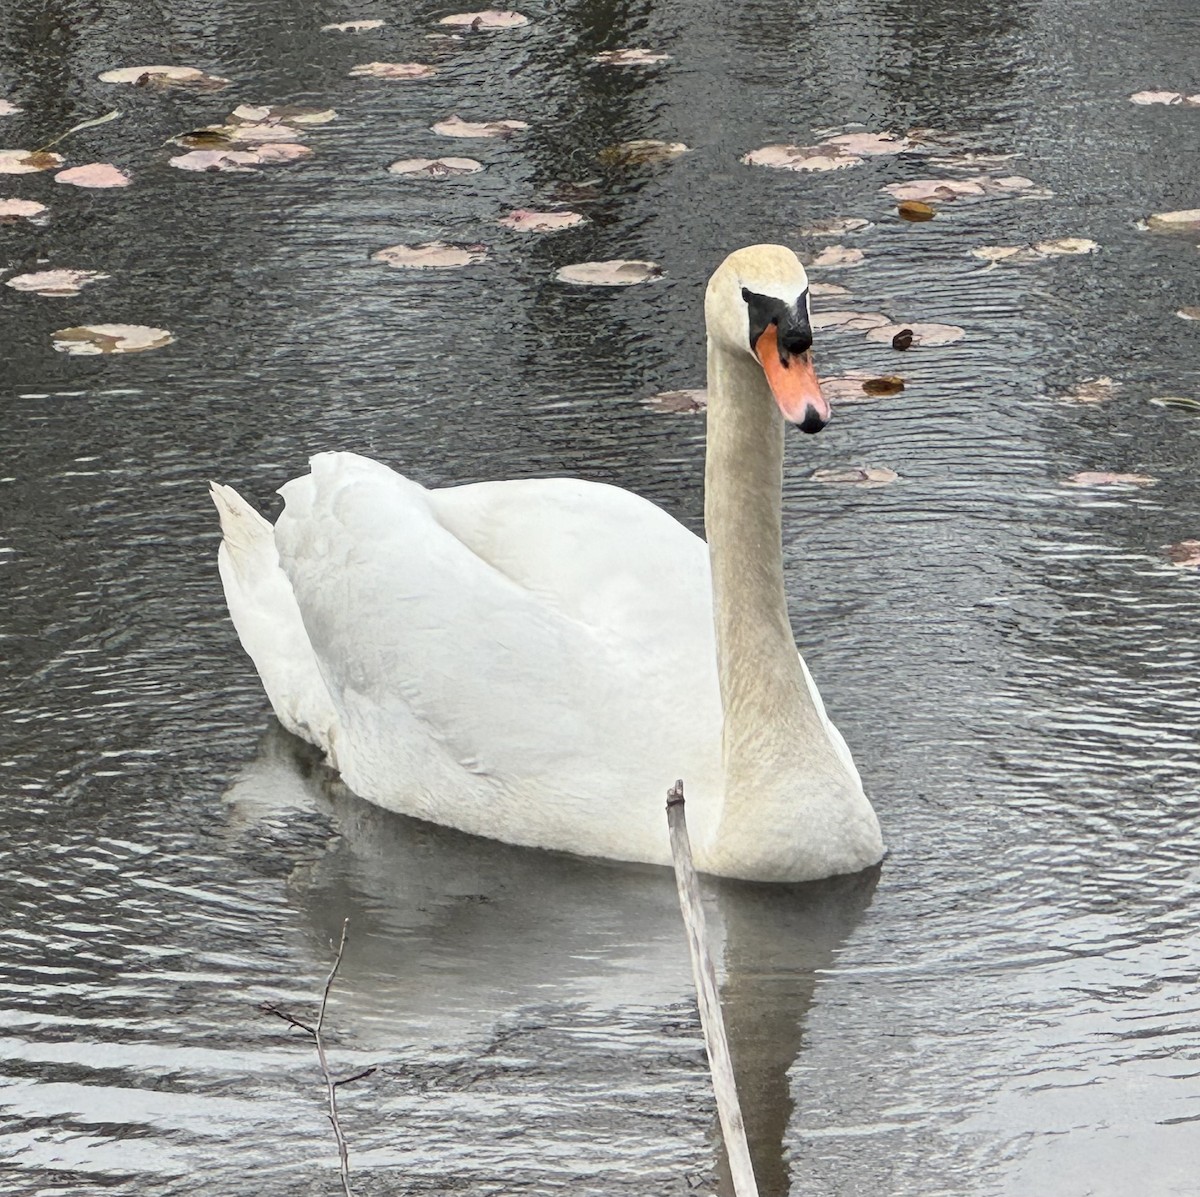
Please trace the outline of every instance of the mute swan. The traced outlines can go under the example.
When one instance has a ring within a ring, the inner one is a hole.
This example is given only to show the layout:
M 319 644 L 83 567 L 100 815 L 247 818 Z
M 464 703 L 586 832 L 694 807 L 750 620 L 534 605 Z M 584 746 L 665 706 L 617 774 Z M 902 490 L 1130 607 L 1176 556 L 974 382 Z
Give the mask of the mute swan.
M 568 479 L 501 481 L 430 490 L 369 459 L 338 451 L 314 456 L 310 474 L 282 486 L 285 508 L 274 528 L 229 486 L 211 487 L 224 532 L 218 562 L 230 613 L 282 725 L 320 747 L 354 792 L 386 808 L 511 843 L 624 860 L 670 864 L 663 796 L 674 777 L 684 777 L 697 866 L 710 873 L 760 881 L 795 882 L 862 870 L 884 854 L 879 825 L 844 740 L 829 719 L 790 631 L 780 546 L 784 419 L 816 433 L 830 417 L 812 366 L 807 277 L 795 254 L 782 246 L 758 245 L 731 253 L 710 278 L 705 298 L 709 389 L 705 494 L 707 544 L 650 501 L 613 486 Z

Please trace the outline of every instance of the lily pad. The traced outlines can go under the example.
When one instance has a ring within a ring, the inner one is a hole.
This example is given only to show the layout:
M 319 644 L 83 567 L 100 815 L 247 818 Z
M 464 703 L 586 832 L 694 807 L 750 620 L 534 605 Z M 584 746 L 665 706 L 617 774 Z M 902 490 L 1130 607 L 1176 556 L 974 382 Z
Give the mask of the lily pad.
M 1028 246 L 994 246 L 976 247 L 969 251 L 971 255 L 994 265 L 1001 262 L 1020 263 L 1040 260 L 1054 256 L 1087 254 L 1095 252 L 1100 248 L 1097 243 L 1086 238 L 1069 237 L 1039 242 Z
M 0 97 L 0 116 L 12 115 L 23 111 L 21 106 L 15 105 L 6 99 Z
M 579 213 L 571 211 L 546 212 L 523 209 L 516 209 L 507 215 L 498 219 L 497 223 L 516 230 L 536 233 L 555 231 L 575 226 L 585 222 L 587 218 Z
M 387 23 L 381 19 L 360 19 L 322 25 L 320 32 L 343 33 L 359 33 L 381 28 Z
M 837 147 L 839 152 L 866 157 L 897 154 L 913 148 L 913 143 L 908 138 L 888 132 L 876 133 L 861 132 L 836 135 L 824 139 L 819 145 Z
M 708 399 L 707 390 L 702 388 L 662 392 L 642 400 L 642 405 L 653 410 L 674 414 L 692 414 L 706 410 Z
M 1187 95 L 1178 92 L 1161 90 L 1162 91 L 1148 90 L 1132 94 L 1129 98 L 1133 103 L 1140 105 L 1153 105 L 1158 104 L 1167 105 L 1200 106 L 1200 95 Z
M 927 203 L 934 202 L 952 202 L 962 199 L 973 199 L 985 197 L 1019 195 L 1045 197 L 1051 193 L 1037 187 L 1034 181 L 1023 176 L 1005 176 L 978 175 L 963 179 L 944 178 L 926 179 L 888 185 L 881 189 L 896 200 Z
M 115 69 L 102 72 L 98 77 L 101 82 L 113 84 L 129 84 L 141 86 L 175 87 L 203 91 L 218 91 L 229 85 L 230 80 L 221 77 L 211 76 L 198 68 L 166 65 L 150 65 Z
M 1200 232 L 1200 209 L 1190 209 L 1150 215 L 1146 220 L 1146 225 L 1151 231 L 1160 232 Z
M 1175 314 L 1182 319 L 1192 321 L 1200 321 L 1200 306 L 1186 306 L 1177 310 Z
M 455 114 L 450 117 L 437 122 L 431 128 L 433 132 L 443 136 L 462 138 L 507 138 L 518 132 L 529 128 L 528 123 L 517 119 L 506 119 L 484 122 L 467 122 Z
M 323 125 L 336 119 L 338 113 L 333 109 L 322 109 L 299 106 L 285 105 L 274 106 L 240 105 L 230 114 L 229 123 L 255 125 L 272 124 L 307 125 Z
M 828 145 L 804 146 L 773 144 L 748 152 L 740 160 L 743 164 L 798 171 L 832 171 L 863 164 L 865 159 L 845 151 L 840 147 Z
M 810 237 L 839 236 L 863 230 L 872 227 L 872 222 L 861 218 L 839 217 L 827 220 L 800 230 L 800 235 Z
M 262 161 L 258 152 L 230 150 L 195 150 L 169 159 L 169 165 L 178 169 L 195 172 L 210 173 L 254 173 L 256 168 Z
M 809 264 L 814 268 L 827 268 L 832 269 L 853 267 L 862 263 L 865 259 L 865 254 L 860 248 L 837 245 L 825 247 Z
M 1083 471 L 1072 475 L 1060 483 L 1061 486 L 1079 488 L 1096 488 L 1113 486 L 1142 488 L 1155 485 L 1158 481 L 1156 477 L 1134 473 L 1120 473 L 1096 471 Z
M 689 151 L 689 147 L 683 142 L 670 142 L 654 139 L 635 139 L 604 148 L 598 155 L 599 162 L 607 166 L 637 166 L 670 161 Z
M 22 219 L 37 222 L 44 218 L 48 211 L 47 206 L 38 202 L 16 198 L 0 198 L 0 224 L 7 223 L 14 223 Z
M 1194 539 L 1188 539 L 1164 547 L 1164 552 L 1170 562 L 1179 568 L 1200 569 L 1200 540 Z
M 965 336 L 965 330 L 959 327 L 945 324 L 929 323 L 895 324 L 891 323 L 872 328 L 865 336 L 868 341 L 884 344 L 891 344 L 897 335 L 907 330 L 912 333 L 912 346 L 937 347 L 946 345 L 962 340 Z
M 1060 239 L 1042 241 L 1034 244 L 1033 248 L 1036 253 L 1042 256 L 1073 255 L 1087 254 L 1095 252 L 1100 248 L 1096 242 L 1086 238 L 1074 237 L 1065 237 Z
M 388 167 L 389 173 L 404 175 L 421 175 L 432 178 L 441 179 L 456 176 L 477 173 L 484 169 L 483 164 L 475 160 L 461 157 L 444 157 L 436 159 L 417 158 L 397 161 Z
M 59 167 L 64 161 L 63 156 L 50 152 L 15 149 L 13 150 L 0 150 L 0 174 L 19 174 L 34 173 Z
M 120 188 L 129 186 L 131 182 L 129 176 L 111 164 L 103 163 L 92 163 L 62 170 L 55 175 L 55 182 L 93 189 Z
M 401 244 L 385 248 L 371 255 L 372 260 L 382 262 L 391 268 L 405 269 L 456 268 L 478 263 L 487 259 L 487 248 L 482 245 L 459 245 L 438 241 L 412 245 Z
M 355 65 L 348 73 L 350 77 L 364 77 L 394 80 L 399 79 L 409 80 L 429 78 L 437 73 L 437 68 L 425 63 L 405 63 L 372 62 Z
M 639 47 L 631 47 L 600 52 L 592 57 L 591 61 L 596 64 L 612 66 L 642 66 L 659 64 L 671 60 L 671 55 Z
M 615 259 L 609 260 L 577 263 L 564 266 L 558 269 L 555 276 L 558 280 L 575 285 L 616 287 L 633 285 L 659 278 L 663 273 L 661 267 L 652 261 Z
M 530 18 L 518 12 L 510 10 L 486 10 L 477 12 L 453 14 L 440 19 L 439 25 L 476 30 L 488 30 L 514 28 L 530 24 Z
M 1116 397 L 1121 385 L 1108 376 L 1101 376 L 1080 381 L 1068 392 L 1059 397 L 1060 402 L 1085 405 L 1092 405 L 1110 401 Z
M 29 292 L 48 297 L 64 297 L 77 295 L 84 286 L 94 282 L 109 278 L 108 274 L 96 271 L 69 269 L 56 269 L 19 275 L 5 280 L 5 285 L 18 291 Z
M 54 350 L 72 355 L 119 354 L 141 352 L 161 347 L 174 341 L 174 336 L 166 330 L 141 325 L 101 324 L 92 326 L 80 326 L 58 330 L 52 334 Z
M 846 311 L 832 311 L 811 314 L 810 322 L 812 329 L 839 329 L 847 331 L 864 332 L 890 323 L 890 318 L 881 313 Z
M 863 488 L 876 488 L 898 481 L 899 475 L 893 470 L 886 467 L 867 467 L 850 466 L 846 467 L 829 467 L 816 469 L 808 476 L 811 481 L 826 484 L 854 485 Z

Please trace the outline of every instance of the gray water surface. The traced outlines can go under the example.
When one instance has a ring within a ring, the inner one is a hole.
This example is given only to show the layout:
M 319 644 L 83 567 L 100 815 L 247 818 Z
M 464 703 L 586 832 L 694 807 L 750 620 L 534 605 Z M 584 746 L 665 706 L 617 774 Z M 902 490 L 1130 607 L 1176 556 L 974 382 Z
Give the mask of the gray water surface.
M 352 932 L 329 1014 L 336 1068 L 380 1070 L 341 1093 L 359 1192 L 682 1194 L 721 1187 L 719 1142 L 670 874 L 515 849 L 393 817 L 353 797 L 277 727 L 223 610 L 206 479 L 229 481 L 273 515 L 277 488 L 321 448 L 366 451 L 430 485 L 569 473 L 633 488 L 699 528 L 704 420 L 647 409 L 647 395 L 703 383 L 702 282 L 727 250 L 761 240 L 820 250 L 800 229 L 833 216 L 867 217 L 861 266 L 812 275 L 852 291 L 815 304 L 962 326 L 961 342 L 902 354 L 846 333 L 817 334 L 820 369 L 904 373 L 903 395 L 840 408 L 822 436 L 790 439 L 784 537 L 795 632 L 876 804 L 892 852 L 879 873 L 796 889 L 709 884 L 727 1010 L 764 1194 L 1105 1194 L 1200 1194 L 1200 1017 L 1197 573 L 1171 567 L 1162 546 L 1200 535 L 1200 421 L 1149 398 L 1198 395 L 1198 325 L 1173 314 L 1200 301 L 1196 240 L 1138 230 L 1146 213 L 1200 206 L 1200 110 L 1128 103 L 1144 87 L 1199 92 L 1200 11 L 1184 0 L 1148 7 L 1106 0 L 917 0 L 544 2 L 522 6 L 534 23 L 444 47 L 425 39 L 447 7 L 236 0 L 0 2 L 0 89 L 25 111 L 0 119 L 0 146 L 32 148 L 115 106 L 123 116 L 62 143 L 70 164 L 111 160 L 134 175 L 127 190 L 84 192 L 40 175 L 0 176 L 0 193 L 48 203 L 49 224 L 0 226 L 2 277 L 48 262 L 112 275 L 71 300 L 0 291 L 0 523 L 2 850 L 0 1192 L 256 1197 L 335 1192 L 336 1163 L 311 1046 L 256 1010 L 264 1000 L 311 1017 L 343 918 Z M 946 173 L 913 153 L 823 175 L 743 167 L 742 153 L 858 122 L 871 130 L 935 127 L 1055 194 L 947 206 L 927 225 L 901 223 L 881 185 Z M 168 167 L 164 140 L 250 101 L 335 107 L 339 120 L 309 132 L 310 161 L 246 175 L 188 175 Z M 65 357 L 50 349 L 53 329 L 102 321 L 170 328 L 176 343 L 139 356 Z M 489 244 L 489 261 L 457 272 L 389 272 L 368 257 L 382 246 L 436 238 Z M 592 179 L 584 226 L 540 238 L 500 229 L 494 218 Z M 98 71 L 157 61 L 195 64 L 233 81 L 217 94 L 104 86 Z M 663 279 L 623 290 L 573 289 L 552 280 L 560 264 L 615 256 L 659 261 Z M 969 249 L 1069 236 L 1095 239 L 1098 253 L 986 270 Z M 669 165 L 607 170 L 595 158 L 608 145 L 637 136 L 686 141 L 693 151 Z M 505 142 L 448 142 L 427 128 L 456 110 L 466 119 L 523 118 L 532 128 Z M 466 153 L 488 168 L 467 180 L 403 180 L 385 171 L 395 158 Z M 810 482 L 815 467 L 889 466 L 900 480 L 875 490 Z M 669 51 L 669 65 L 621 72 L 590 65 L 592 53 L 629 44 Z M 352 64 L 432 60 L 441 73 L 413 83 L 347 78 Z M 1060 481 L 1082 469 L 1143 473 L 1159 480 L 1145 489 L 1069 490 Z M 1056 397 L 1098 374 L 1122 384 L 1112 402 L 1082 407 Z M 376 34 L 325 35 L 325 22 L 384 17 Z

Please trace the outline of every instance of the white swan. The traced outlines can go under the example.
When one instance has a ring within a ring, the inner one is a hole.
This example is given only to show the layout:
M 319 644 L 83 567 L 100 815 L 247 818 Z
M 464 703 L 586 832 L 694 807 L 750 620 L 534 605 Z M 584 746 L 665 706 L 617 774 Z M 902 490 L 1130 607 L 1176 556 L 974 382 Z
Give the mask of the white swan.
M 790 631 L 782 570 L 781 501 L 784 418 L 814 433 L 830 416 L 812 368 L 807 277 L 792 251 L 762 244 L 732 253 L 711 277 L 706 294 L 709 387 L 704 542 L 648 500 L 616 487 L 570 479 L 506 480 L 430 491 L 374 461 L 346 452 L 314 456 L 310 474 L 282 486 L 286 506 L 274 529 L 229 486 L 212 486 L 224 534 L 218 561 L 231 616 L 282 725 L 322 748 L 353 791 L 383 807 L 507 842 L 632 861 L 670 863 L 663 795 L 676 776 L 684 778 L 697 867 L 712 873 L 762 881 L 801 881 L 862 870 L 883 857 L 879 825 L 844 741 L 827 716 Z

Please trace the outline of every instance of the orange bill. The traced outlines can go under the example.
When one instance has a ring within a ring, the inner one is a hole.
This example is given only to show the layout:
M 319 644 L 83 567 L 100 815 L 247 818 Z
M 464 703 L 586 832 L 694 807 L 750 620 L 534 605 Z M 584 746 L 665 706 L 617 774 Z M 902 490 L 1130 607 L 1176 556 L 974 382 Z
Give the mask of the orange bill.
M 812 362 L 811 349 L 799 355 L 779 352 L 776 325 L 770 323 L 755 343 L 755 352 L 763 368 L 775 399 L 785 419 L 800 426 L 804 432 L 817 432 L 828 422 L 831 413 L 828 402 L 822 393 Z

